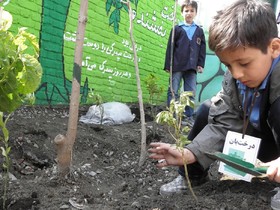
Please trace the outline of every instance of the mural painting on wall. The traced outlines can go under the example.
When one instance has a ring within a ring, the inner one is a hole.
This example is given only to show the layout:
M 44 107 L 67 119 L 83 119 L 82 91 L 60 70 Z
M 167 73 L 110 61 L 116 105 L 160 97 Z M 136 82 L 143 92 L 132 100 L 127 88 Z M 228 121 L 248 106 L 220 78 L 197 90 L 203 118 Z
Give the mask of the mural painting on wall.
M 128 7 L 126 4 L 121 3 L 121 1 L 107 0 L 106 3 L 106 12 L 108 16 L 112 7 L 116 7 L 115 8 L 112 12 L 109 17 L 109 25 L 113 25 L 115 33 L 118 34 L 119 32 L 120 14 L 121 9 L 123 8 L 127 13 L 129 12 Z M 135 7 L 137 8 L 138 2 L 138 0 L 130 0 L 131 3 L 135 3 Z
M 133 55 L 129 34 L 129 25 L 128 8 L 118 0 L 109 0 L 105 2 L 89 1 L 88 18 L 86 29 L 83 53 L 81 89 L 81 102 L 86 104 L 89 91 L 92 90 L 102 96 L 105 101 L 138 102 L 138 97 L 134 68 Z M 21 0 L 23 1 L 12 1 L 6 6 L 8 11 L 14 9 L 20 17 L 16 17 L 17 24 L 31 29 L 37 33 L 40 40 L 40 59 L 44 72 L 41 85 L 36 92 L 37 104 L 68 104 L 70 100 L 71 86 L 77 25 L 79 13 L 79 0 L 71 0 L 57 1 L 53 0 L 35 1 Z M 131 0 L 134 13 L 134 32 L 140 72 L 140 76 L 144 78 L 151 73 L 160 78 L 161 85 L 167 88 L 169 75 L 163 69 L 163 65 L 167 41 L 174 17 L 173 12 L 173 2 L 166 0 L 157 1 L 141 0 Z M 215 55 L 208 50 L 204 74 L 198 75 L 198 87 L 196 100 L 199 102 L 211 97 L 220 89 L 221 82 L 224 69 Z M 26 8 L 30 11 L 24 14 L 26 18 L 22 20 L 23 13 L 15 8 Z M 143 88 L 144 102 L 148 100 L 148 92 Z M 165 102 L 166 98 L 165 92 L 158 102 Z M 207 38 L 207 31 L 204 27 L 205 34 Z M 26 26 L 27 20 L 30 25 Z

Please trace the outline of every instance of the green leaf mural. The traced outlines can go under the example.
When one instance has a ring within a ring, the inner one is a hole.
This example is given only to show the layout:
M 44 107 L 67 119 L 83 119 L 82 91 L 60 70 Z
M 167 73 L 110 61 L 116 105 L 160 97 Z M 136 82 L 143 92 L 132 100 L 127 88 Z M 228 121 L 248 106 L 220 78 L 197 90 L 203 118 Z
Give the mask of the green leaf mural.
M 106 10 L 107 16 L 108 16 L 112 7 L 112 6 L 116 8 L 111 12 L 111 13 L 109 17 L 109 26 L 113 25 L 114 31 L 117 35 L 119 32 L 119 24 L 121 20 L 120 16 L 121 14 L 120 12 L 122 8 L 128 13 L 128 9 L 127 5 L 119 0 L 107 0 L 106 3 Z M 130 0 L 131 3 L 135 4 L 136 9 L 137 8 L 138 2 L 138 0 Z

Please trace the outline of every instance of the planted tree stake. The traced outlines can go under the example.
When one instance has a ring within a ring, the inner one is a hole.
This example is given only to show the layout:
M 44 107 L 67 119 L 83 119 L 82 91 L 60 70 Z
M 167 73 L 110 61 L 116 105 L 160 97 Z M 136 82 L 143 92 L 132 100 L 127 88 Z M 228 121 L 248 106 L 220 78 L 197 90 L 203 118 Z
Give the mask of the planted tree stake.
M 139 166 L 141 166 L 144 164 L 146 157 L 147 152 L 146 143 L 146 127 L 144 110 L 143 99 L 142 95 L 141 82 L 139 73 L 138 60 L 133 33 L 133 15 L 132 10 L 130 6 L 130 2 L 128 1 L 127 3 L 129 10 L 130 27 L 129 29 L 131 42 L 134 55 L 134 62 L 136 75 L 137 85 L 138 95 L 138 99 L 140 111 L 141 131 L 141 150 L 139 162 Z
M 70 101 L 70 105 L 68 127 L 66 136 L 60 134 L 56 136 L 54 141 L 56 146 L 57 154 L 57 159 L 59 174 L 61 177 L 65 177 L 67 175 L 71 172 L 72 156 L 73 147 L 76 137 L 77 132 L 78 116 L 79 107 L 80 99 L 80 90 L 81 72 L 82 58 L 84 39 L 85 30 L 87 19 L 88 0 L 81 0 L 80 7 L 77 32 L 76 37 L 76 43 L 74 65 L 73 72 L 72 89 Z

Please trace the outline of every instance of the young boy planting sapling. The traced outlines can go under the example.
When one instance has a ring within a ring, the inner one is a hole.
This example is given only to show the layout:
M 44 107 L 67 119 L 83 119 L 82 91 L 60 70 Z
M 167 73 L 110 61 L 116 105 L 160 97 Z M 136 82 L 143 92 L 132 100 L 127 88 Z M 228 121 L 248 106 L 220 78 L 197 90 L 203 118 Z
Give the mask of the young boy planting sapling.
M 278 34 L 275 14 L 270 4 L 264 1 L 256 0 L 238 0 L 217 13 L 213 20 L 209 29 L 209 48 L 214 51 L 221 61 L 228 69 L 225 73 L 221 91 L 214 97 L 200 106 L 197 112 L 197 117 L 189 136 L 191 143 L 185 146 L 184 151 L 184 158 L 182 158 L 182 153 L 170 144 L 162 143 L 151 143 L 150 153 L 150 158 L 157 160 L 164 160 L 157 164 L 158 167 L 175 166 L 179 166 L 179 176 L 173 181 L 161 187 L 160 192 L 162 195 L 166 195 L 183 192 L 187 189 L 184 176 L 183 161 L 185 159 L 188 165 L 190 179 L 203 182 L 207 180 L 207 171 L 214 160 L 208 157 L 206 152 L 213 151 L 222 151 L 228 131 L 232 131 L 251 136 L 260 138 L 261 140 L 258 157 L 261 161 L 266 162 L 269 167 L 267 173 L 270 180 L 280 182 L 280 141 L 280 45 L 280 40 Z

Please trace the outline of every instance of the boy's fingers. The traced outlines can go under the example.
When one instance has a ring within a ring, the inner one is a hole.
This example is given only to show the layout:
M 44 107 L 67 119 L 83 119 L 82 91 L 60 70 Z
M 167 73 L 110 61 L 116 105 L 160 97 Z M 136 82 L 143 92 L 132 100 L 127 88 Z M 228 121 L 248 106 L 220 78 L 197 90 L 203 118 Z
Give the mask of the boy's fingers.
M 272 166 L 268 168 L 267 171 L 267 175 L 269 179 L 273 181 L 274 180 L 276 175 L 277 175 L 277 168 Z
M 168 164 L 166 160 L 164 159 L 162 159 L 157 162 L 159 163 L 155 165 L 160 168 L 168 166 Z
M 150 143 L 150 147 L 157 147 L 161 145 L 163 143 L 157 142 L 152 142 L 154 143 Z
M 263 163 L 262 161 L 260 164 L 259 162 L 259 166 L 263 167 L 264 166 L 270 166 L 271 164 L 271 162 Z
M 164 156 L 160 154 L 156 154 L 154 153 L 150 155 L 149 154 L 149 158 L 156 159 L 156 160 L 160 160 L 164 159 Z

